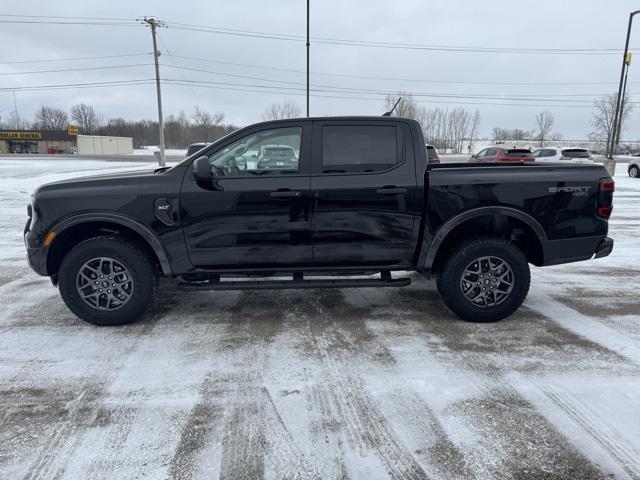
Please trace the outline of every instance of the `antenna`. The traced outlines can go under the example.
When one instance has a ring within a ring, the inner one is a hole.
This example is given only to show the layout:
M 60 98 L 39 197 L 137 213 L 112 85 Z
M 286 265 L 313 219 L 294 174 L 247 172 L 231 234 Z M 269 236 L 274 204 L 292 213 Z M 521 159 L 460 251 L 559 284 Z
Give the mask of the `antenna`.
M 393 113 L 398 105 L 402 99 L 402 97 L 399 97 L 398 99 L 391 110 L 383 114 L 382 116 L 386 117 L 390 117 Z

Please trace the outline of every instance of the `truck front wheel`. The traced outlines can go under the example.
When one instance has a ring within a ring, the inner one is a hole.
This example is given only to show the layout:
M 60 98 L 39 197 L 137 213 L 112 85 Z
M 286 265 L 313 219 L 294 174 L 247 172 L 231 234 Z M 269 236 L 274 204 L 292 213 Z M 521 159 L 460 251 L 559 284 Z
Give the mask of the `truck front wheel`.
M 527 260 L 523 253 L 508 241 L 492 238 L 479 238 L 464 242 L 444 263 L 437 280 L 438 291 L 447 307 L 465 321 L 478 322 L 495 322 L 503 319 L 517 310 L 524 300 L 528 292 L 530 284 L 530 272 Z
M 135 243 L 125 238 L 110 236 L 102 236 L 88 239 L 74 246 L 64 258 L 59 268 L 59 285 L 61 296 L 68 307 L 75 315 L 88 322 L 96 325 L 107 326 L 123 325 L 137 320 L 145 311 L 151 302 L 157 281 L 156 269 L 146 252 Z

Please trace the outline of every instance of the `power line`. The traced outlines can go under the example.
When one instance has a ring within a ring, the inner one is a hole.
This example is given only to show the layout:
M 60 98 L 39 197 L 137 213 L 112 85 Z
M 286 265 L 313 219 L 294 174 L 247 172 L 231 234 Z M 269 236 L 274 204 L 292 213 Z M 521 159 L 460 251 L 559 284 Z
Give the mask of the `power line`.
M 483 102 L 466 102 L 427 100 L 415 100 L 419 103 L 432 104 L 444 104 L 484 106 L 507 106 L 511 107 L 516 106 L 541 108 L 539 107 L 570 108 L 592 108 L 591 106 L 585 105 L 564 105 L 560 104 L 550 105 L 533 104 L 507 103 Z M 226 86 L 218 86 L 199 84 L 191 84 L 195 87 L 222 90 L 228 90 L 255 93 L 280 94 L 299 96 L 304 96 L 306 93 L 298 92 L 271 90 L 266 90 L 248 89 Z M 381 98 L 362 97 L 327 95 L 322 95 L 311 93 L 310 96 L 319 98 L 338 99 L 348 99 L 353 100 L 382 102 Z M 172 80 L 165 80 L 165 83 L 172 85 L 178 85 L 187 86 L 180 81 Z
M 94 26 L 138 26 L 135 22 L 129 23 L 104 22 L 98 21 L 56 21 L 24 20 L 6 20 L 0 19 L 0 23 L 5 24 L 36 24 L 59 25 L 71 25 Z
M 18 91 L 51 90 L 72 88 L 97 87 L 104 87 L 124 85 L 133 85 L 149 83 L 155 80 L 151 78 L 149 79 L 138 79 L 97 82 L 83 82 L 79 83 L 57 84 L 27 86 L 11 87 L 0 87 L 0 91 Z
M 323 76 L 372 80 L 395 81 L 435 84 L 485 85 L 502 86 L 518 86 L 567 85 L 614 85 L 616 82 L 594 82 L 570 81 L 510 82 L 459 81 L 453 80 L 441 80 L 408 78 L 388 77 L 372 76 L 312 71 L 309 73 L 313 76 Z M 281 72 L 305 74 L 304 70 L 291 69 L 252 64 L 241 63 L 187 56 L 174 54 L 173 57 L 188 60 L 204 63 L 212 63 L 250 68 L 258 69 L 271 70 Z M 640 82 L 628 82 L 631 83 L 640 83 Z
M 315 44 L 339 45 L 416 50 L 453 52 L 480 53 L 521 54 L 533 54 L 537 55 L 552 54 L 577 54 L 592 55 L 597 54 L 618 55 L 622 50 L 615 48 L 582 48 L 578 49 L 562 48 L 541 48 L 485 47 L 450 45 L 433 45 L 390 42 L 382 42 L 352 39 L 324 37 L 311 37 Z M 286 41 L 300 41 L 306 38 L 300 35 L 286 34 L 248 30 L 231 29 L 173 22 L 166 22 L 168 26 L 180 30 L 246 37 L 272 39 Z
M 39 91 L 88 88 L 109 88 L 113 87 L 151 85 L 155 83 L 154 78 L 104 82 L 90 82 L 14 87 L 0 87 L 0 91 Z M 289 87 L 262 86 L 262 88 L 257 88 L 250 85 L 246 89 L 234 84 L 198 83 L 194 81 L 186 83 L 182 80 L 176 79 L 165 79 L 163 83 L 174 86 L 187 86 L 228 91 L 239 91 L 253 93 L 262 93 L 284 95 L 305 96 L 304 89 L 293 90 Z M 580 108 L 593 108 L 589 105 L 563 104 L 542 104 L 483 102 L 463 102 L 452 100 L 431 100 L 417 99 L 417 103 L 433 104 L 487 106 L 527 107 Z M 382 98 L 378 98 L 348 95 L 324 95 L 331 92 L 319 90 L 312 90 L 311 96 L 319 98 L 336 99 L 343 99 L 382 102 Z
M 0 17 L 28 18 L 55 19 L 63 19 L 86 20 L 93 20 L 116 21 L 128 21 L 132 19 L 119 17 L 120 18 L 108 17 L 92 17 L 70 16 L 39 15 L 25 14 L 0 14 Z
M 484 53 L 530 55 L 617 55 L 622 51 L 617 48 L 531 48 L 509 47 L 485 47 L 441 44 L 436 45 L 394 42 L 384 42 L 344 38 L 324 37 L 310 37 L 317 44 L 352 46 L 413 50 L 473 53 Z M 87 17 L 31 15 L 0 15 L 0 17 L 11 17 L 7 20 L 0 19 L 0 23 L 48 24 L 69 25 L 121 26 L 138 26 L 136 19 L 105 17 Z M 165 22 L 167 26 L 180 30 L 236 36 L 279 40 L 284 41 L 304 41 L 305 37 L 301 35 L 225 28 L 175 22 Z M 44 19 L 50 20 L 19 20 L 15 18 Z
M 0 76 L 11 75 L 25 75 L 30 74 L 53 73 L 82 71 L 84 71 L 127 68 L 145 66 L 149 66 L 152 64 L 146 63 L 140 63 L 138 64 L 116 65 L 105 66 L 85 67 L 74 68 L 42 70 L 23 72 L 0 72 Z
M 149 56 L 154 55 L 149 52 L 147 53 L 124 54 L 114 55 L 88 56 L 89 57 L 72 57 L 64 58 L 48 59 L 28 60 L 24 60 L 8 61 L 0 62 L 0 65 L 9 64 L 20 64 L 37 63 L 60 62 L 69 61 L 105 59 L 112 58 L 119 58 L 139 56 Z
M 296 82 L 253 76 L 227 73 L 203 69 L 194 68 L 176 64 L 170 65 L 163 64 L 163 66 L 180 70 L 186 70 L 225 76 L 278 83 L 287 85 L 304 86 L 303 82 Z M 383 95 L 392 95 L 397 93 L 396 91 L 386 90 L 378 90 L 331 85 L 317 84 L 310 84 L 314 87 L 333 89 L 336 91 L 347 92 L 352 92 Z M 510 96 L 523 97 L 521 96 L 532 97 L 594 97 L 607 95 L 607 93 L 570 93 L 548 94 L 519 94 L 511 93 Z M 414 96 L 422 96 L 449 95 L 445 92 L 431 92 L 427 93 L 415 92 L 409 92 Z M 490 94 L 465 94 L 470 98 L 481 97 L 488 96 Z M 504 96 L 491 97 L 491 98 L 510 99 Z M 583 102 L 586 100 L 568 100 L 571 101 L 578 101 Z M 185 83 L 191 81 L 185 79 Z M 553 102 L 558 100 L 549 100 Z M 591 100 L 586 101 L 591 102 Z

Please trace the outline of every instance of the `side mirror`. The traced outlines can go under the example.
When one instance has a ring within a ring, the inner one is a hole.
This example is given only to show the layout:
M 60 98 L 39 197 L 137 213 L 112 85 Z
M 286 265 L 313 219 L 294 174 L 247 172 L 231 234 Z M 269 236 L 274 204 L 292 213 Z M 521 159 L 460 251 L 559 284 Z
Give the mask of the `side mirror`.
M 478 157 L 477 154 L 473 154 L 472 156 L 471 154 L 471 158 L 472 158 L 476 159 Z
M 213 181 L 213 173 L 207 156 L 202 156 L 193 161 L 193 176 L 196 181 L 209 182 Z

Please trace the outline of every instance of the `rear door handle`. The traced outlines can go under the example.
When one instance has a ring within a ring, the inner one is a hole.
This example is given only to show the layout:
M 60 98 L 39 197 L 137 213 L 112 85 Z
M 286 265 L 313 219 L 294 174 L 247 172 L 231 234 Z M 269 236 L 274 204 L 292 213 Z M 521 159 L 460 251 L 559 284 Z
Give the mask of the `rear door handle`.
M 407 189 L 405 188 L 389 187 L 385 187 L 376 190 L 376 193 L 383 194 L 403 194 L 407 193 Z
M 300 191 L 280 190 L 278 191 L 274 191 L 270 193 L 270 196 L 274 198 L 285 198 L 298 197 L 302 196 Z

